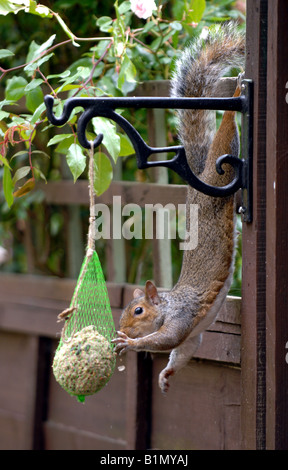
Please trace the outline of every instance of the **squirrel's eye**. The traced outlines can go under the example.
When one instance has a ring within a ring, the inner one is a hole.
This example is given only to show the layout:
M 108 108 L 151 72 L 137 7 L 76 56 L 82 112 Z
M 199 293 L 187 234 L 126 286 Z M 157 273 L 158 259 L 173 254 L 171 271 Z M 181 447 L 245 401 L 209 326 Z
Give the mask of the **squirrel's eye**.
M 143 313 L 143 308 L 141 307 L 136 307 L 134 311 L 135 314 L 138 315 L 142 313 Z

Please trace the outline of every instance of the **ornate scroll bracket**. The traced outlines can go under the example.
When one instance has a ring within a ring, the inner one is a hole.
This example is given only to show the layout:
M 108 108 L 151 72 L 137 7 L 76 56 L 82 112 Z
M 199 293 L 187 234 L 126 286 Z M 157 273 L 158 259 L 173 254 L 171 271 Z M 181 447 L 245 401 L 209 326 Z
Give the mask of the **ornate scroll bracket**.
M 224 98 L 197 98 L 119 97 L 100 97 L 95 98 L 77 97 L 68 99 L 64 106 L 62 116 L 56 117 L 53 112 L 54 98 L 48 94 L 45 98 L 48 119 L 53 125 L 62 126 L 68 121 L 73 110 L 77 107 L 82 107 L 84 111 L 78 120 L 77 133 L 80 145 L 87 149 L 91 149 L 91 144 L 86 137 L 86 127 L 93 117 L 104 117 L 115 121 L 126 133 L 135 149 L 138 169 L 143 169 L 158 166 L 166 167 L 174 171 L 190 185 L 197 190 L 213 197 L 224 197 L 234 194 L 238 189 L 242 188 L 242 219 L 247 222 L 252 222 L 252 120 L 253 116 L 252 107 L 252 81 L 246 79 L 241 82 L 242 91 L 240 97 Z M 237 111 L 242 113 L 242 159 L 231 155 L 222 155 L 217 159 L 216 168 L 219 174 L 223 174 L 222 165 L 226 163 L 230 164 L 235 170 L 234 178 L 231 183 L 222 187 L 213 187 L 200 180 L 191 170 L 187 163 L 185 151 L 183 146 L 162 147 L 156 148 L 148 146 L 137 131 L 122 115 L 118 114 L 115 110 L 125 108 L 204 109 Z M 175 156 L 171 160 L 157 161 L 147 161 L 152 153 L 175 152 Z M 94 148 L 100 145 L 104 137 L 100 133 L 93 142 Z

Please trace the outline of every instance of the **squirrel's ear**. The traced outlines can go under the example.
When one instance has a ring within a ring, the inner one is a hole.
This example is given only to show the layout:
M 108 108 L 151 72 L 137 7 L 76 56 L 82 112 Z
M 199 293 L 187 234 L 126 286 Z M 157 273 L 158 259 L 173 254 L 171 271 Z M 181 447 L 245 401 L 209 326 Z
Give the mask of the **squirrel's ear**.
M 153 282 L 148 280 L 149 281 L 146 281 L 145 289 L 145 293 L 146 297 L 151 303 L 156 305 L 160 303 L 160 300 L 157 289 Z
M 137 288 L 136 288 L 133 293 L 133 298 L 135 298 L 145 295 L 145 294 L 141 289 Z

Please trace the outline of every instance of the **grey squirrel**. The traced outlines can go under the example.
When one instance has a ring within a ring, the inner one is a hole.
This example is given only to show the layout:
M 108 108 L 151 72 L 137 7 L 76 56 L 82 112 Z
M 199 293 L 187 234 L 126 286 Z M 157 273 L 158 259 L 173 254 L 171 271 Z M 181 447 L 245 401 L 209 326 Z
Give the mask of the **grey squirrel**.
M 198 204 L 198 245 L 196 249 L 184 251 L 181 271 L 177 284 L 169 291 L 159 292 L 152 281 L 146 281 L 145 290 L 136 289 L 132 300 L 124 310 L 120 319 L 120 330 L 117 338 L 112 341 L 116 344 L 116 351 L 122 353 L 128 350 L 157 352 L 158 351 L 171 351 L 168 363 L 159 376 L 159 386 L 163 393 L 167 392 L 169 385 L 169 377 L 186 365 L 197 349 L 201 340 L 201 334 L 215 319 L 218 312 L 226 297 L 232 281 L 234 265 L 235 235 L 235 215 L 234 196 L 224 197 L 212 197 L 198 192 L 189 186 L 186 199 L 187 227 L 190 227 L 189 212 L 189 204 Z M 245 38 L 234 23 L 230 22 L 210 30 L 206 39 L 198 39 L 185 49 L 178 61 L 172 82 L 172 96 L 196 97 L 203 96 L 213 96 L 217 82 L 231 66 L 241 67 L 244 60 L 245 48 Z M 239 143 L 238 130 L 235 121 L 235 112 L 226 110 L 216 136 L 213 131 L 214 121 L 210 110 L 188 110 L 178 111 L 179 138 L 185 149 L 188 163 L 194 173 L 209 185 L 222 186 L 232 181 L 233 169 L 227 164 L 223 165 L 224 175 L 219 175 L 216 171 L 216 161 L 219 156 L 226 154 L 239 155 Z M 238 96 L 240 92 L 238 86 L 234 96 Z

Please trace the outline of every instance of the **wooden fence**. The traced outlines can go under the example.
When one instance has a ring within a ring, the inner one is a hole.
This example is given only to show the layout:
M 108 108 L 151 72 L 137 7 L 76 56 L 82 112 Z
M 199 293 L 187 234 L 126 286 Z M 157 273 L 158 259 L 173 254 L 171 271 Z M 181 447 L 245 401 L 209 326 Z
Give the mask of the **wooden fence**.
M 76 184 L 69 180 L 38 186 L 45 194 L 44 204 L 54 206 L 68 206 L 71 216 L 67 223 L 69 263 L 71 267 L 71 278 L 67 279 L 29 274 L 24 275 L 1 273 L 0 278 L 0 373 L 2 385 L 0 389 L 0 449 L 7 449 L 176 449 L 239 449 L 241 444 L 240 417 L 241 378 L 240 373 L 241 324 L 240 317 L 241 298 L 228 298 L 218 317 L 217 321 L 204 335 L 203 342 L 195 357 L 171 382 L 169 393 L 164 399 L 158 386 L 158 374 L 168 360 L 168 354 L 151 354 L 129 352 L 126 356 L 118 358 L 115 373 L 105 389 L 92 397 L 87 398 L 84 406 L 64 392 L 54 379 L 51 366 L 59 335 L 58 313 L 68 306 L 76 283 L 75 279 L 82 257 L 78 255 L 83 249 L 78 238 L 75 211 L 80 206 L 88 206 L 87 180 L 80 180 Z M 144 183 L 121 181 L 114 181 L 108 190 L 97 201 L 108 205 L 112 204 L 114 196 L 120 196 L 122 205 L 133 202 L 140 205 L 160 203 L 164 206 L 169 203 L 176 205 L 185 203 L 186 189 L 184 185 L 159 184 L 166 175 L 155 175 L 156 183 Z M 132 297 L 134 286 L 126 282 L 123 266 L 119 266 L 123 260 L 121 253 L 124 248 L 122 240 L 111 240 L 108 252 L 107 284 L 116 328 L 122 308 Z M 169 240 L 153 240 L 154 279 L 161 287 L 171 287 L 172 279 L 171 249 Z M 152 110 L 150 116 L 150 144 L 162 145 L 164 131 L 162 127 L 156 133 Z M 159 82 L 142 87 L 142 94 L 160 94 Z M 167 83 L 161 83 L 161 94 L 168 94 Z M 28 265 L 33 274 L 33 258 Z M 157 109 L 157 120 L 162 119 Z
M 56 322 L 57 313 L 69 303 L 76 281 L 27 275 L 0 275 L 0 293 L 1 297 L 0 316 L 0 374 L 1 378 L 0 401 L 0 449 L 7 449 L 160 449 L 239 449 L 240 438 L 240 299 L 228 299 L 215 324 L 205 333 L 203 342 L 195 359 L 172 380 L 169 392 L 164 399 L 158 387 L 157 377 L 168 358 L 166 354 L 155 354 L 152 359 L 143 353 L 138 354 L 131 352 L 117 360 L 115 373 L 105 389 L 86 399 L 85 404 L 81 404 L 62 390 L 53 377 L 51 366 L 60 326 Z M 119 321 L 121 308 L 131 296 L 133 286 L 127 285 L 107 284 L 115 323 Z M 118 366 L 126 366 L 124 371 L 119 371 Z

